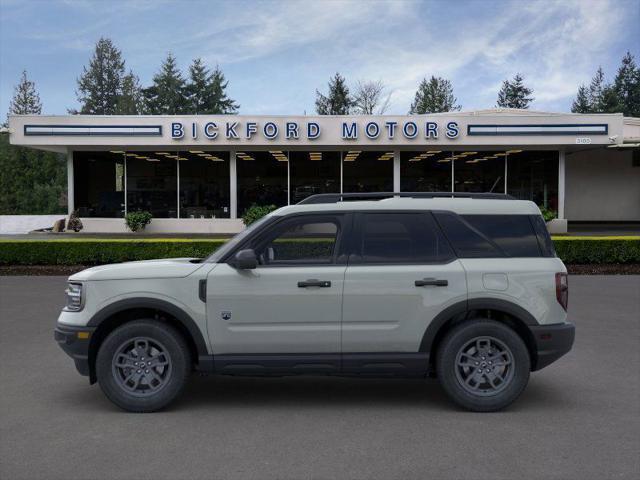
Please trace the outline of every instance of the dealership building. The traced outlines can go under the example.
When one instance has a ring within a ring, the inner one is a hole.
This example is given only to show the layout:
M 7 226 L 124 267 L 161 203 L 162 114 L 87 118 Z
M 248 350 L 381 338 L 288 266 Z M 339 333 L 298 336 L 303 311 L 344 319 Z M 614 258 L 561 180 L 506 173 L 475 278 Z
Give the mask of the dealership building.
M 530 200 L 557 213 L 558 218 L 549 225 L 552 232 L 566 232 L 568 222 L 640 223 L 640 118 L 626 118 L 621 114 L 568 114 L 506 109 L 405 116 L 251 116 L 236 115 L 156 116 L 12 116 L 8 119 L 11 144 L 64 153 L 68 160 L 68 211 L 78 210 L 87 232 L 125 232 L 123 217 L 129 211 L 147 210 L 154 216 L 148 232 L 213 233 L 234 233 L 242 228 L 241 216 L 252 204 L 281 206 L 295 203 L 312 194 L 350 192 L 494 192 Z

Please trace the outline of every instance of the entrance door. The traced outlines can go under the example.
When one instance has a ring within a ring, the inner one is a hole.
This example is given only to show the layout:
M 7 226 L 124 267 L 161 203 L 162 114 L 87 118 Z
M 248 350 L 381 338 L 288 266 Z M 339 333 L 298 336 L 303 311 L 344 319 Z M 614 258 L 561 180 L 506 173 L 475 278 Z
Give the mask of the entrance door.
M 311 369 L 339 369 L 341 306 L 346 263 L 339 256 L 344 229 L 344 215 L 297 215 L 276 223 L 266 232 L 242 248 L 253 248 L 259 260 L 258 268 L 251 270 L 239 270 L 227 264 L 219 264 L 210 272 L 207 282 L 207 305 L 208 329 L 217 368 L 220 361 L 225 360 L 223 368 L 242 369 L 242 365 L 268 369 L 300 366 L 300 370 Z
M 371 372 L 381 370 L 391 373 L 426 369 L 426 352 L 419 352 L 421 340 L 431 320 L 449 305 L 466 300 L 467 293 L 465 272 L 430 213 L 419 212 L 395 213 L 363 213 L 357 215 L 354 248 L 345 277 L 342 343 L 344 371 Z

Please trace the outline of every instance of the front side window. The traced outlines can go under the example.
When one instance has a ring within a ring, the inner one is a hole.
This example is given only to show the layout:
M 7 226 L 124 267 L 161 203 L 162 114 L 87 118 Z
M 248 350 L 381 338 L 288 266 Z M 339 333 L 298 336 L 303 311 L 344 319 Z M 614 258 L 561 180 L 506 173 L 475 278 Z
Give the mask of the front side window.
M 453 258 L 453 252 L 429 213 L 418 213 L 369 213 L 361 215 L 360 240 L 353 259 L 353 263 L 378 264 L 412 264 L 445 263 Z
M 259 240 L 254 248 L 261 265 L 294 265 L 331 264 L 334 260 L 339 230 L 339 219 L 325 216 L 321 218 L 302 218 L 284 222 L 266 235 L 263 239 Z

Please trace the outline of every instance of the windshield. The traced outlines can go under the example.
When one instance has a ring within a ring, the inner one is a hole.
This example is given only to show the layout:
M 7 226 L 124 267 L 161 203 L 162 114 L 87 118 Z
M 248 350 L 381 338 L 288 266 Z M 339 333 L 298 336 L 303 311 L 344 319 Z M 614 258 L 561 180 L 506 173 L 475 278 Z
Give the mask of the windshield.
M 216 263 L 245 239 L 253 232 L 269 221 L 273 217 L 266 216 L 252 224 L 244 230 L 237 234 L 219 248 L 203 261 L 209 263 Z

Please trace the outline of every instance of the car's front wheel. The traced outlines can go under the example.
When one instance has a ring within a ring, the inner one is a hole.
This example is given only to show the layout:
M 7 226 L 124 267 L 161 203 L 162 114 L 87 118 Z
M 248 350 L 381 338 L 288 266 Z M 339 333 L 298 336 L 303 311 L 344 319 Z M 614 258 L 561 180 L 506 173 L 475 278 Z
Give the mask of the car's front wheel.
M 448 395 L 460 406 L 473 411 L 495 411 L 505 408 L 518 398 L 528 383 L 530 368 L 530 358 L 526 345 L 517 333 L 509 327 L 496 321 L 484 319 L 477 319 L 463 322 L 451 330 L 445 337 L 440 345 L 436 361 L 436 368 L 439 381 Z
M 188 347 L 182 335 L 174 328 L 162 322 L 144 319 L 130 322 L 118 327 L 107 336 L 99 348 L 96 360 L 96 373 L 98 382 L 105 395 L 118 406 L 131 412 L 150 412 L 164 408 L 174 400 L 183 390 L 191 369 L 191 361 Z

